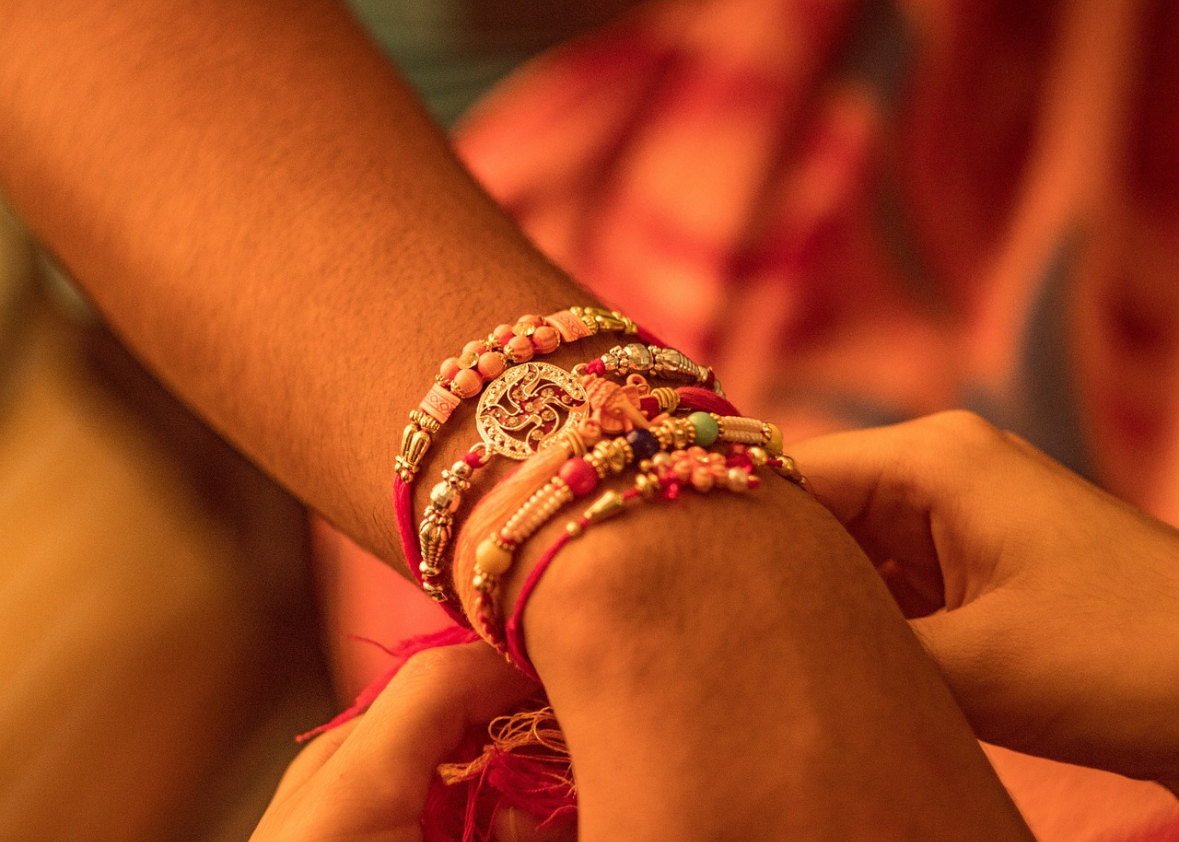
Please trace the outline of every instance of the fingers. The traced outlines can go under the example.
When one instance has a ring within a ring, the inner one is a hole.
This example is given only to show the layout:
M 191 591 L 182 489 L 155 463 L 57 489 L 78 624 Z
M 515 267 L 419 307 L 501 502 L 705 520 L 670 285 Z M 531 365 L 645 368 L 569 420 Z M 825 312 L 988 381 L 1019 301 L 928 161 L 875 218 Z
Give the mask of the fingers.
M 793 444 L 789 451 L 811 483 L 817 497 L 851 533 L 878 566 L 895 559 L 903 572 L 900 582 L 894 576 L 889 583 L 903 585 L 903 591 L 912 591 L 919 600 L 941 605 L 943 587 L 935 542 L 931 527 L 931 512 L 942 502 L 944 482 L 934 460 L 929 458 L 929 432 L 919 422 L 869 430 L 826 435 Z
M 288 767 L 281 780 L 275 794 L 275 798 L 281 799 L 286 797 L 304 784 L 330 759 L 359 723 L 360 719 L 354 719 L 316 737 L 303 748 Z
M 946 605 L 946 573 L 963 574 L 962 564 L 988 556 L 989 544 L 1002 539 L 997 533 L 1002 519 L 997 512 L 1009 503 L 1011 485 L 1016 482 L 1013 464 L 1030 456 L 1031 446 L 1006 434 L 969 412 L 948 412 L 889 427 L 823 436 L 791 445 L 790 452 L 813 485 L 817 497 L 843 524 L 879 566 L 893 559 L 901 578 L 885 578 L 908 615 Z M 949 602 L 959 605 L 965 596 L 955 588 Z M 948 559 L 956 569 L 943 569 Z
M 537 688 L 483 642 L 428 650 L 411 658 L 369 710 L 352 733 L 327 762 L 324 769 L 343 790 L 370 792 L 390 811 L 404 810 L 407 814 L 420 815 L 435 768 L 453 752 L 469 728 L 488 721 L 534 693 Z
M 318 737 L 293 761 L 252 840 L 373 839 L 420 839 L 420 822 L 437 766 L 457 748 L 469 728 L 485 723 L 534 693 L 537 688 L 482 642 L 466 645 L 441 647 L 417 654 L 405 664 L 364 716 Z

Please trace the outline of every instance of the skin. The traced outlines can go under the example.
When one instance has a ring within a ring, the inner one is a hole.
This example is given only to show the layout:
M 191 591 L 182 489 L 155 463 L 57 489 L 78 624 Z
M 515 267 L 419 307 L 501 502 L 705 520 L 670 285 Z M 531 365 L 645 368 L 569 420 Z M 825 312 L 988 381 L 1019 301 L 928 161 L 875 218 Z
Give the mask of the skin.
M 1177 751 L 1169 712 L 1175 708 L 1173 640 L 1175 565 L 1179 533 L 1088 484 L 1021 440 L 968 413 L 947 413 L 894 427 L 822 437 L 797 444 L 825 503 L 872 554 L 899 604 L 915 617 L 910 623 L 979 734 L 1022 750 L 1158 780 L 1174 789 Z M 643 819 L 652 838 L 722 816 L 727 828 L 713 826 L 707 838 L 745 838 L 758 830 L 722 808 L 736 794 L 712 776 L 701 779 L 689 764 L 724 753 L 725 725 L 735 708 L 754 716 L 747 697 L 738 703 L 720 698 L 732 674 L 667 708 L 668 695 L 655 691 L 685 666 L 675 654 L 640 643 L 670 613 L 683 636 L 708 623 L 700 600 L 687 612 L 649 592 L 628 603 L 641 581 L 622 581 L 593 611 L 614 614 L 621 599 L 643 633 L 603 657 L 593 646 L 581 653 L 575 691 L 603 707 L 585 723 L 567 717 L 566 728 L 612 745 L 626 739 L 631 749 L 623 759 L 575 748 L 583 806 L 596 821 L 613 820 L 612 833 L 638 839 Z M 801 671 L 816 675 L 812 655 L 834 658 L 860 682 L 851 698 L 842 692 L 837 670 L 822 669 L 828 686 L 783 685 L 778 691 L 792 703 L 776 707 L 775 730 L 745 736 L 741 754 L 748 768 L 737 787 L 746 789 L 760 763 L 782 764 L 777 752 L 788 742 L 794 763 L 807 770 L 773 798 L 827 801 L 843 814 L 837 823 L 829 815 L 822 828 L 843 838 L 874 838 L 860 824 L 874 808 L 895 824 L 897 814 L 926 815 L 911 799 L 922 784 L 945 794 L 945 781 L 863 779 L 834 759 L 860 733 L 876 733 L 890 716 L 871 684 L 900 679 L 910 685 L 893 698 L 917 706 L 922 725 L 914 731 L 904 716 L 892 716 L 899 733 L 874 734 L 876 756 L 921 747 L 947 708 L 938 703 L 923 711 L 922 681 L 887 644 L 873 648 L 858 631 L 888 634 L 889 618 L 857 617 L 835 640 L 821 643 L 804 631 L 825 623 L 821 609 L 793 627 L 781 617 L 761 635 L 793 633 L 792 646 L 775 650 Z M 626 764 L 641 765 L 650 734 L 634 733 L 634 719 L 652 696 L 677 752 L 648 761 L 661 766 L 689 765 L 642 790 L 648 807 L 639 817 L 621 808 L 594 812 L 595 774 L 624 780 L 607 800 L 622 806 L 634 799 Z M 407 679 L 424 697 L 416 700 L 393 687 L 368 716 L 388 718 L 387 709 L 503 694 L 514 674 L 491 664 L 430 683 Z M 775 562 L 793 587 L 847 607 L 879 585 L 861 566 L 836 579 L 780 557 Z M 811 558 L 813 540 L 836 546 L 847 540 L 819 520 L 792 540 L 795 558 Z M 587 587 L 586 578 L 610 574 L 583 558 L 579 568 L 558 568 L 549 589 Z M 358 739 L 341 733 L 327 747 L 313 745 L 287 776 L 297 782 L 341 741 Z M 313 786 L 297 792 L 287 780 L 270 811 L 283 816 L 287 804 L 322 802 Z M 291 837 L 291 820 L 263 822 L 256 840 Z M 406 738 L 431 746 L 430 758 L 444 754 L 444 738 L 407 728 Z M 667 575 L 695 587 L 714 586 L 682 563 Z M 675 806 L 668 782 L 696 781 L 699 788 Z M 684 553 L 708 543 L 710 530 L 686 529 Z M 322 807 L 315 813 L 345 824 L 356 821 L 354 812 Z M 433 660 L 487 658 L 487 652 L 432 653 Z M 720 661 L 715 652 L 689 667 L 704 676 Z M 777 831 L 808 839 L 807 822 Z M 530 609 L 530 623 L 546 623 L 544 608 Z M 658 563 L 659 551 L 649 543 L 644 561 Z M 568 634 L 568 623 L 549 621 L 555 634 Z M 627 663 L 644 660 L 640 681 Z M 921 838 L 913 823 L 898 838 Z M 520 838 L 501 824 L 497 839 Z M 625 719 L 609 716 L 618 705 L 629 711 Z M 756 605 L 758 594 L 743 592 L 743 603 Z M 773 680 L 774 671 L 762 669 L 757 680 Z M 1064 528 L 1044 530 L 1045 516 Z M 417 775 L 427 781 L 431 768 L 422 764 Z M 440 691 L 452 678 L 461 690 Z M 940 831 L 962 838 L 962 827 Z M 768 648 L 744 647 L 764 657 Z M 830 779 L 817 771 L 834 766 Z
M 341 8 L 326 0 L 274 3 L 258 0 L 10 0 L 0 8 L 0 186 L 138 355 L 221 432 L 295 493 L 381 557 L 399 563 L 387 490 L 402 426 L 442 359 L 501 320 L 557 310 L 588 297 L 540 255 L 467 176 L 402 82 Z M 828 512 L 783 481 L 746 498 L 687 499 L 603 526 L 569 548 L 528 605 L 528 644 L 562 722 L 578 769 L 583 839 L 1031 839 L 980 751 L 965 718 L 862 551 Z M 347 779 L 383 795 L 405 773 L 396 754 L 381 760 L 341 745 L 341 759 L 363 755 Z M 463 436 L 446 436 L 424 468 L 430 476 L 466 446 Z M 602 339 L 556 355 L 566 365 L 595 354 L 612 341 Z M 534 559 L 522 555 L 514 587 Z M 395 817 L 401 833 L 413 804 Z
M 420 820 L 436 767 L 458 746 L 468 728 L 488 723 L 494 716 L 530 695 L 536 688 L 502 661 L 486 646 L 479 644 L 441 648 L 417 655 L 407 663 L 365 715 L 313 740 L 289 767 L 266 812 L 251 838 L 252 842 L 315 840 L 409 842 L 422 839 Z
M 1179 769 L 1179 728 L 1173 714 L 1179 702 L 1174 680 L 1179 668 L 1179 531 L 1094 487 L 1021 439 L 966 412 L 951 412 L 884 429 L 826 436 L 798 444 L 791 451 L 811 473 L 820 498 L 873 558 L 977 733 L 983 739 L 1028 753 L 1162 782 L 1174 791 Z

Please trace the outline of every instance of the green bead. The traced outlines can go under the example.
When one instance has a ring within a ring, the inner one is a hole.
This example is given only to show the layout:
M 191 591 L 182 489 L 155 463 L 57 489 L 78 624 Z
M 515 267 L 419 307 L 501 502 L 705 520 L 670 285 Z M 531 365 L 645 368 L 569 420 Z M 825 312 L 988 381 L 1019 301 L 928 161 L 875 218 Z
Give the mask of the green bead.
M 709 413 L 700 411 L 689 414 L 688 418 L 695 430 L 695 443 L 700 446 L 705 447 L 712 445 L 716 440 L 719 434 L 719 428 L 717 422 Z

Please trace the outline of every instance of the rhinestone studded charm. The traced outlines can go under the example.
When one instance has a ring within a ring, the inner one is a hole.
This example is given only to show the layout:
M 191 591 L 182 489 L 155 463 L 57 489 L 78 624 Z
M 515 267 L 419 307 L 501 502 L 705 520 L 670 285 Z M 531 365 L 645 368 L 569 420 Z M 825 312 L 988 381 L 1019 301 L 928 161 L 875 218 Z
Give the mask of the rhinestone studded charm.
M 588 417 L 588 400 L 585 390 L 575 376 L 551 364 L 540 362 L 527 362 L 511 368 L 487 386 L 478 404 L 476 415 L 477 430 L 489 452 L 503 455 L 515 460 L 527 459 L 547 441 Z

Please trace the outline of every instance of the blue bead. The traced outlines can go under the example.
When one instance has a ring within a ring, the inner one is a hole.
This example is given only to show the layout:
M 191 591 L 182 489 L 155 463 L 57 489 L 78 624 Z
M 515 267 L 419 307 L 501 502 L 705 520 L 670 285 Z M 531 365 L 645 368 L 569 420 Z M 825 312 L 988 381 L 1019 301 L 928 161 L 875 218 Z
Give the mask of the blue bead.
M 659 441 L 652 433 L 645 429 L 636 428 L 626 435 L 626 440 L 634 452 L 636 462 L 653 457 L 660 449 Z

